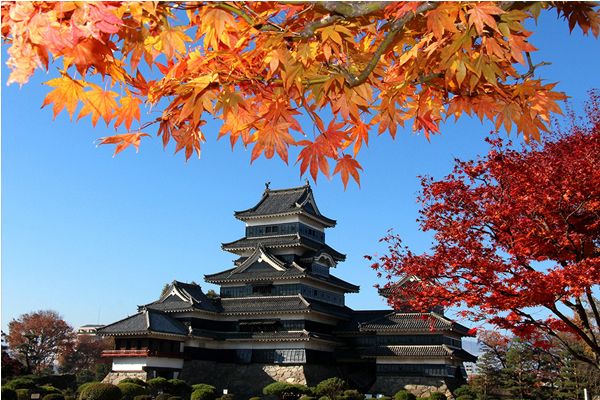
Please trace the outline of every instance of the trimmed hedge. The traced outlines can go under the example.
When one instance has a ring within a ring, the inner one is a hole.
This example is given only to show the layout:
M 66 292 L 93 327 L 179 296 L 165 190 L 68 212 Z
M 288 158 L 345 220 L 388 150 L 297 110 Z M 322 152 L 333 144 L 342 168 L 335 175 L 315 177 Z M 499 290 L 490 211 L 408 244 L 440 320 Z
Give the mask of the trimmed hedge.
M 45 395 L 42 400 L 65 400 L 64 396 L 62 394 L 58 393 L 51 393 L 46 395 Z
M 86 388 L 91 385 L 94 384 L 101 383 L 99 382 L 88 382 L 84 383 L 78 387 L 77 392 L 80 393 Z
M 416 400 L 416 396 L 411 392 L 407 390 L 401 390 L 397 392 L 394 397 L 395 400 Z
M 147 382 L 143 381 L 142 379 L 136 378 L 125 378 L 119 382 L 117 386 L 123 383 L 132 383 L 140 386 L 145 387 L 147 386 Z
M 434 392 L 430 394 L 429 399 L 432 400 L 447 400 L 447 398 L 445 394 L 441 392 Z
M 168 400 L 172 395 L 168 393 L 162 393 L 157 396 L 156 395 L 156 400 Z
M 17 398 L 19 400 L 30 400 L 31 393 L 30 389 L 18 389 L 16 390 Z
M 236 400 L 236 398 L 234 394 L 228 393 L 229 394 L 224 394 L 221 396 L 221 400 Z
M 95 383 L 90 385 L 83 389 L 80 396 L 80 400 L 120 400 L 122 396 L 122 392 L 117 386 L 107 383 Z
M 135 397 L 134 400 L 152 400 L 152 397 L 149 395 L 139 395 Z
M 168 379 L 169 391 L 172 393 L 178 395 L 187 394 L 191 393 L 191 389 L 187 383 L 183 380 L 177 379 L 170 379 L 169 381 Z
M 44 390 L 44 393 L 47 394 L 54 394 L 52 393 L 62 394 L 61 390 L 51 385 L 43 385 L 45 386 L 40 386 L 40 389 Z
M 19 378 L 11 380 L 4 386 L 6 387 L 13 390 L 22 389 L 32 389 L 36 388 L 36 385 L 34 381 L 30 379 L 24 378 Z
M 216 393 L 209 389 L 197 389 L 192 392 L 191 396 L 191 400 L 215 400 L 216 398 Z
M 11 388 L 6 386 L 2 386 L 1 389 L 1 396 L 3 400 L 18 400 L 17 393 L 14 389 Z
M 321 382 L 317 385 L 317 393 L 322 396 L 325 396 L 329 398 L 329 400 L 335 400 L 337 396 L 342 395 L 344 391 L 348 389 L 347 383 L 341 379 L 336 377 L 327 379 Z
M 463 395 L 458 397 L 457 396 L 456 400 L 473 400 L 475 399 L 471 396 L 469 395 Z
M 192 388 L 192 392 L 198 390 L 208 390 L 214 393 L 216 398 L 217 392 L 217 391 L 216 387 L 213 386 L 208 384 L 200 383 L 201 384 L 196 384 L 192 385 L 191 390 Z
M 134 400 L 135 397 L 141 395 L 147 395 L 147 390 L 142 386 L 134 383 L 130 383 L 126 382 L 124 383 L 120 382 L 117 386 L 122 392 L 122 400 Z

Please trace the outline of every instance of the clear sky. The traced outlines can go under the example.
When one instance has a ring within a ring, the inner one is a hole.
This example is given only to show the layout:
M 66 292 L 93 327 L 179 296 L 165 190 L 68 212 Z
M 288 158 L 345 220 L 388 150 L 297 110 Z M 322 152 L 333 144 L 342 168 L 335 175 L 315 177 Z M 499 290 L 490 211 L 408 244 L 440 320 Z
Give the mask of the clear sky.
M 15 84 L 7 87 L 6 46 L 2 47 L 1 140 L 2 330 L 6 331 L 8 322 L 21 314 L 42 309 L 56 309 L 73 328 L 86 324 L 109 324 L 137 312 L 137 306 L 157 300 L 163 286 L 171 281 L 198 282 L 205 291 L 219 288 L 205 283 L 202 276 L 231 268 L 235 255 L 221 251 L 221 244 L 244 236 L 244 223 L 233 218 L 233 212 L 255 206 L 268 181 L 273 189 L 304 185 L 297 166 L 292 166 L 298 153 L 291 150 L 289 167 L 278 158 L 257 160 L 250 166 L 250 151 L 237 146 L 232 153 L 228 139 L 216 141 L 219 123 L 209 123 L 202 131 L 214 133 L 202 147 L 202 160 L 192 157 L 186 165 L 182 153 L 173 157 L 174 147 L 171 143 L 163 153 L 161 139 L 144 139 L 138 154 L 130 148 L 113 158 L 114 146 L 95 147 L 94 140 L 112 134 L 100 121 L 93 131 L 89 116 L 71 124 L 66 110 L 53 121 L 51 106 L 40 110 L 44 96 L 52 89 L 40 84 L 56 74 L 55 66 L 48 77 L 42 70 L 21 88 Z M 418 206 L 414 198 L 420 187 L 418 175 L 430 175 L 439 179 L 452 171 L 454 157 L 469 159 L 488 152 L 484 139 L 493 126 L 467 117 L 456 124 L 449 120 L 441 129 L 443 135 L 426 138 L 400 129 L 394 143 L 388 135 L 372 136 L 369 146 L 357 158 L 362 165 L 361 190 L 351 179 L 345 192 L 338 174 L 329 182 L 323 177 L 311 183 L 320 212 L 339 223 L 326 231 L 326 242 L 348 258 L 332 273 L 362 288 L 359 294 L 347 295 L 347 306 L 358 310 L 387 308 L 373 286 L 380 281 L 363 256 L 385 251 L 385 245 L 378 242 L 392 227 L 416 253 L 428 250 L 432 237 L 417 230 Z M 592 36 L 584 36 L 578 26 L 570 36 L 567 22 L 557 20 L 554 11 L 542 14 L 531 41 L 540 51 L 532 55 L 535 63 L 545 61 L 553 63 L 537 70 L 549 82 L 561 82 L 555 89 L 567 93 L 575 109 L 580 111 L 590 88 L 600 88 L 600 42 Z M 311 121 L 301 120 L 306 128 Z

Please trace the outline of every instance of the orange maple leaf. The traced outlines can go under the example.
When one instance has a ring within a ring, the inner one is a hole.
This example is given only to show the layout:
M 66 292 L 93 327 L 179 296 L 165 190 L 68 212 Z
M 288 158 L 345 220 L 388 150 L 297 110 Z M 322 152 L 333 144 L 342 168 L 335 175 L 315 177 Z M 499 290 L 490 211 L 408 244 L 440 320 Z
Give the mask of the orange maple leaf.
M 118 94 L 112 91 L 105 91 L 97 85 L 89 83 L 93 90 L 86 92 L 87 101 L 81 110 L 77 119 L 78 120 L 92 112 L 92 121 L 94 128 L 101 115 L 108 126 L 113 117 L 113 110 L 118 109 L 118 105 L 114 97 L 118 96 Z
M 288 145 L 295 145 L 295 141 L 289 132 L 290 123 L 269 123 L 263 124 L 256 124 L 261 127 L 250 137 L 250 142 L 256 142 L 253 149 L 251 159 L 251 164 L 264 150 L 264 154 L 267 159 L 272 158 L 275 152 L 275 150 L 282 160 L 288 163 Z
M 300 146 L 304 146 L 297 159 L 296 162 L 302 160 L 300 168 L 301 175 L 302 177 L 310 165 L 310 173 L 316 184 L 319 169 L 329 179 L 330 174 L 329 167 L 329 163 L 325 155 L 325 151 L 323 149 L 324 143 L 323 138 L 321 135 L 313 142 L 305 140 L 296 143 Z
M 125 126 L 129 131 L 134 117 L 140 123 L 140 110 L 139 106 L 142 102 L 142 100 L 136 97 L 122 97 L 118 102 L 122 105 L 114 112 L 118 117 L 113 127 L 117 128 L 124 120 Z
M 350 175 L 354 178 L 360 189 L 360 178 L 359 174 L 358 169 L 363 170 L 359 163 L 353 158 L 349 155 L 345 154 L 342 158 L 338 159 L 333 175 L 337 174 L 339 171 L 341 174 L 341 178 L 344 185 L 344 190 L 346 190 L 347 183 Z
M 42 108 L 51 103 L 54 103 L 53 109 L 54 119 L 66 106 L 72 121 L 73 114 L 80 100 L 85 103 L 86 99 L 86 94 L 83 88 L 88 85 L 84 82 L 79 80 L 75 80 L 64 74 L 62 78 L 55 78 L 43 84 L 56 88 L 45 97 Z
M 129 133 L 127 134 L 122 134 L 106 137 L 100 138 L 101 142 L 97 146 L 104 144 L 117 144 L 113 157 L 120 152 L 126 148 L 130 145 L 133 144 L 136 149 L 136 153 L 139 147 L 141 137 L 150 135 L 143 133 Z

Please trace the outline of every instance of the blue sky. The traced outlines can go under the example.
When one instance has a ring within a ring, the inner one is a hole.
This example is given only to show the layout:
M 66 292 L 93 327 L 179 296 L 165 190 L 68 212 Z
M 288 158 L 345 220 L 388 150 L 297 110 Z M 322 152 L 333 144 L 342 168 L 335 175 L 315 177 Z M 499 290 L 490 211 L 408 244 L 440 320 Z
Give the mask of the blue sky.
M 114 146 L 95 147 L 94 140 L 112 134 L 100 122 L 94 131 L 88 117 L 71 124 L 65 111 L 53 120 L 51 107 L 39 109 L 49 88 L 40 84 L 54 76 L 55 66 L 48 77 L 42 70 L 21 88 L 15 84 L 7 87 L 6 45 L 2 50 L 1 134 L 2 232 L 2 329 L 6 332 L 8 322 L 24 313 L 42 309 L 55 309 L 74 327 L 92 323 L 107 324 L 136 313 L 137 306 L 157 300 L 163 286 L 174 280 L 200 283 L 204 291 L 218 288 L 203 282 L 203 276 L 230 268 L 235 255 L 221 251 L 221 244 L 244 236 L 244 223 L 233 218 L 233 211 L 246 209 L 257 203 L 268 181 L 273 189 L 303 185 L 298 166 L 292 166 L 298 152 L 291 151 L 289 167 L 278 158 L 257 160 L 250 166 L 250 151 L 237 146 L 232 153 L 228 139 L 215 141 L 220 124 L 210 122 L 203 131 L 211 137 L 203 144 L 202 160 L 193 157 L 186 165 L 182 154 L 175 155 L 172 144 L 163 153 L 161 139 L 144 139 L 138 154 L 130 148 L 113 158 Z M 386 251 L 379 239 L 392 227 L 415 252 L 424 252 L 431 246 L 431 236 L 417 230 L 418 206 L 414 198 L 420 187 L 419 174 L 441 178 L 452 171 L 454 157 L 469 159 L 488 152 L 484 139 L 493 127 L 468 117 L 455 124 L 450 120 L 441 128 L 442 134 L 427 141 L 424 136 L 400 130 L 394 142 L 387 134 L 371 138 L 370 148 L 362 151 L 358 158 L 363 167 L 360 190 L 352 180 L 345 192 L 338 174 L 329 183 L 323 176 L 311 184 L 321 213 L 339 222 L 326 232 L 327 243 L 348 257 L 334 272 L 338 277 L 361 286 L 361 293 L 347 296 L 347 305 L 355 309 L 387 308 L 373 286 L 381 282 L 363 256 Z M 571 36 L 566 22 L 557 20 L 554 12 L 543 13 L 531 41 L 540 51 L 532 55 L 535 63 L 546 61 L 553 64 L 539 69 L 537 74 L 551 82 L 561 82 L 555 89 L 570 95 L 573 107 L 579 112 L 590 88 L 600 88 L 600 42 L 576 29 Z M 306 128 L 311 121 L 301 120 Z

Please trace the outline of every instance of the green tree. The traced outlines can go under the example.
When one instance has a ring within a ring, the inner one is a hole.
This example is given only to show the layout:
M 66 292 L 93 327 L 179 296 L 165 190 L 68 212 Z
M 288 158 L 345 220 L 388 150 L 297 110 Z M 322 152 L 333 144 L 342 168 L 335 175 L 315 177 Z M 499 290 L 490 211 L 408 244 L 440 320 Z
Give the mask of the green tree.
M 348 387 L 347 383 L 343 380 L 337 377 L 333 377 L 328 379 L 321 382 L 317 385 L 317 394 L 320 396 L 325 396 L 331 400 L 335 400 L 337 396 L 341 395 Z

